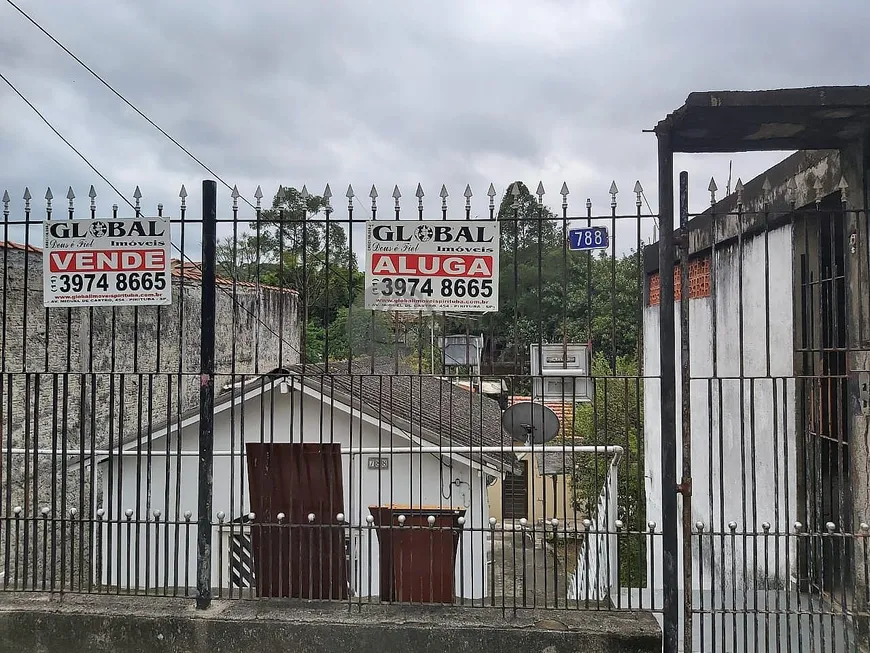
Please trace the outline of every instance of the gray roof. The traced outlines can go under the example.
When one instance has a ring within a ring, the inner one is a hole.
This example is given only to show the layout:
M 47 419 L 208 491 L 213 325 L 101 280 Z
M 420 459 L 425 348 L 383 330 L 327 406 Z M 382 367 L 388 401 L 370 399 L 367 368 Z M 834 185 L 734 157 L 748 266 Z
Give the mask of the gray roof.
M 465 458 L 484 463 L 500 471 L 516 471 L 517 456 L 510 451 L 513 442 L 501 427 L 501 410 L 497 402 L 477 392 L 471 392 L 454 384 L 415 370 L 390 358 L 378 358 L 330 363 L 298 365 L 277 369 L 259 376 L 243 375 L 244 381 L 222 387 L 215 396 L 216 409 L 238 397 L 274 383 L 283 378 L 296 377 L 307 387 L 383 421 L 384 425 L 391 425 L 445 449 L 449 454 L 449 446 L 504 446 L 504 453 L 458 454 Z M 199 415 L 199 406 L 182 413 L 179 417 L 153 425 L 151 429 L 152 434 L 176 423 Z M 138 441 L 144 442 L 148 436 L 133 432 L 124 439 L 124 445 Z
M 447 448 L 450 444 L 464 446 L 493 446 L 504 447 L 504 453 L 465 456 L 508 471 L 514 466 L 517 457 L 510 450 L 513 442 L 501 427 L 501 410 L 497 402 L 478 392 L 471 392 L 450 382 L 428 374 L 422 374 L 408 366 L 389 358 L 378 358 L 330 363 L 327 367 L 321 363 L 291 366 L 290 373 L 298 376 L 307 387 L 344 402 L 373 416 L 437 445 Z

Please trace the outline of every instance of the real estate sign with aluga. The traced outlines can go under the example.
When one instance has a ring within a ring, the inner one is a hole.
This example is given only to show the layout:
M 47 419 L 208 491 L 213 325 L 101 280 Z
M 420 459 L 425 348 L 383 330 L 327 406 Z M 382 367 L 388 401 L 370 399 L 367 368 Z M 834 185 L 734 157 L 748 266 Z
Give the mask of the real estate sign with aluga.
M 171 233 L 169 219 L 143 218 L 132 219 L 109 219 L 50 221 L 44 223 L 43 281 L 44 291 L 44 306 L 51 307 L 130 305 L 167 305 L 171 303 L 171 261 L 170 257 Z
M 397 311 L 493 312 L 498 310 L 499 250 L 500 244 L 498 221 L 440 221 L 367 221 L 365 308 L 374 310 Z

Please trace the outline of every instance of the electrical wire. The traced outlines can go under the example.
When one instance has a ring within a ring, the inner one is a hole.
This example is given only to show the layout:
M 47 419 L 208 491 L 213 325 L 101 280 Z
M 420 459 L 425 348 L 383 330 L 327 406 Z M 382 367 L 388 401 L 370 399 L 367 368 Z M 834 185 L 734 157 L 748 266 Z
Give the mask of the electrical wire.
M 14 93 L 32 109 L 36 114 L 52 131 L 57 136 L 101 179 L 114 190 L 117 195 L 127 204 L 135 210 L 135 205 L 102 173 L 89 161 L 87 157 L 70 142 L 42 113 L 1 71 L 0 79 L 8 85 Z M 215 284 L 216 288 L 232 299 L 235 305 L 254 319 L 262 326 L 292 350 L 301 355 L 300 349 L 285 339 L 253 312 L 239 302 L 234 293 L 228 291 L 219 284 Z M 197 264 L 182 250 L 175 243 L 171 243 L 181 256 L 193 265 Z
M 11 0 L 7 0 L 8 4 L 16 10 L 26 19 L 74 60 L 130 108 L 181 150 L 188 156 L 230 190 L 234 188 L 183 145 L 163 129 L 130 101 L 121 93 L 43 27 L 33 18 Z M 252 208 L 256 208 L 252 203 L 240 194 L 239 197 Z

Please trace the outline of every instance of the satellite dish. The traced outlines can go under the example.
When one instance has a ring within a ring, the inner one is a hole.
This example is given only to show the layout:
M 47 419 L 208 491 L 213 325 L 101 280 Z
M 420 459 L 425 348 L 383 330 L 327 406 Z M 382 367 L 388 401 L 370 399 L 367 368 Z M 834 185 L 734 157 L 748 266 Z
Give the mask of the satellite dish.
M 528 444 L 543 444 L 555 438 L 559 429 L 559 420 L 555 412 L 543 404 L 528 402 L 515 403 L 502 414 L 502 426 L 510 435 L 514 442 Z

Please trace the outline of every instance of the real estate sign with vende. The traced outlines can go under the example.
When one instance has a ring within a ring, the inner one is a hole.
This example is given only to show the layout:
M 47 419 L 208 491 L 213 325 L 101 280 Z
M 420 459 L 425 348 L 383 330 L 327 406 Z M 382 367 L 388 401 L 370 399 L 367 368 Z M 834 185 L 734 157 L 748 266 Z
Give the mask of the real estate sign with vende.
M 171 303 L 170 220 L 158 218 L 137 218 L 133 219 L 111 219 L 48 221 L 44 223 L 43 279 L 44 303 L 45 307 L 120 305 L 167 305 Z

